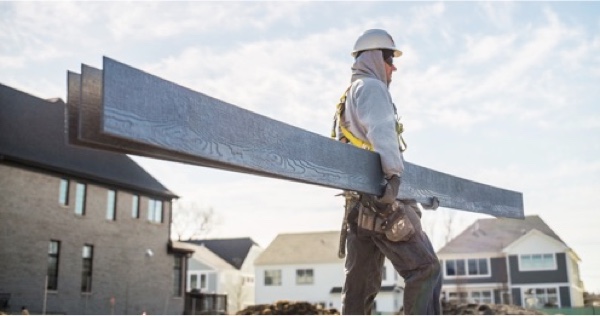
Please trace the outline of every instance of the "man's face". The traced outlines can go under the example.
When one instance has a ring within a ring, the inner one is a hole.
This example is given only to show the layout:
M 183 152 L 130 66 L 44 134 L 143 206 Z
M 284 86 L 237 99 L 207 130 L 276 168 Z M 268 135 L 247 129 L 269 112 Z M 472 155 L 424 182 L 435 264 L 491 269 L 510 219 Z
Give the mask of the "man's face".
M 390 56 L 389 58 L 385 60 L 384 65 L 385 63 L 386 78 L 389 86 L 392 80 L 392 73 L 397 70 L 397 69 L 393 63 L 393 57 Z

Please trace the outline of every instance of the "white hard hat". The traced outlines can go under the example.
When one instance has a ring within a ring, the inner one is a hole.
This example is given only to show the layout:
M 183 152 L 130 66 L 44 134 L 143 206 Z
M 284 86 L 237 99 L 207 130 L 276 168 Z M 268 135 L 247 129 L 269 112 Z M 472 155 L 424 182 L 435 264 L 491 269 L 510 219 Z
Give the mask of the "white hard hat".
M 357 53 L 361 51 L 370 50 L 381 49 L 385 49 L 394 51 L 394 57 L 400 57 L 402 54 L 402 52 L 396 48 L 394 42 L 392 38 L 385 30 L 379 29 L 370 29 L 361 34 L 355 43 L 354 48 L 352 52 L 352 56 L 356 57 Z

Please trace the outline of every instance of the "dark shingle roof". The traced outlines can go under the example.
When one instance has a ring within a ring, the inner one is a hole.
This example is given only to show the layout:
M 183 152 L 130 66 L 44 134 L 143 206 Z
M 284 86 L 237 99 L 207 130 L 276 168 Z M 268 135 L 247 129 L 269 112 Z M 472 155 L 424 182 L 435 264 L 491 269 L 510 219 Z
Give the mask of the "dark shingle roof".
M 251 239 L 246 237 L 246 238 L 216 239 L 194 240 L 185 241 L 187 242 L 199 245 L 203 245 L 214 253 L 239 270 L 240 269 L 250 250 L 253 245 L 258 245 Z
M 159 197 L 173 198 L 177 197 L 130 158 L 127 155 L 69 145 L 66 141 L 65 124 L 65 103 L 61 100 L 50 101 L 41 99 L 0 84 L 0 160 L 10 163 L 14 163 L 105 184 L 114 186 Z
M 527 216 L 523 219 L 499 218 L 480 219 L 466 229 L 459 235 L 449 242 L 442 248 L 438 252 L 438 254 L 461 253 L 492 252 L 499 252 L 506 247 L 530 231 L 535 229 L 551 237 L 564 244 L 564 241 L 536 214 L 531 216 Z

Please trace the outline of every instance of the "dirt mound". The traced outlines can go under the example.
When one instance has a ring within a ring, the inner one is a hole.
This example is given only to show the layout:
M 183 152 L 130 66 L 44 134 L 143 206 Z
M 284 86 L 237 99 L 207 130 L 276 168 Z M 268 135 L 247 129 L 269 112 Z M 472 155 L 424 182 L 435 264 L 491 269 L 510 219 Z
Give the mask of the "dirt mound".
M 250 306 L 236 313 L 238 315 L 341 315 L 337 309 L 326 309 L 319 305 L 301 301 L 297 302 L 283 300 L 270 304 L 262 304 Z M 442 303 L 442 314 L 445 315 L 545 315 L 541 311 L 528 309 L 515 305 L 493 304 L 473 304 L 463 303 L 459 304 L 451 303 Z
M 262 304 L 250 306 L 236 313 L 238 315 L 340 315 L 339 311 L 336 309 L 326 309 L 319 305 L 306 302 L 295 302 L 282 300 L 276 302 L 273 304 Z
M 536 310 L 527 309 L 519 306 L 499 304 L 458 304 L 444 303 L 442 306 L 442 314 L 447 315 L 545 315 L 541 312 Z

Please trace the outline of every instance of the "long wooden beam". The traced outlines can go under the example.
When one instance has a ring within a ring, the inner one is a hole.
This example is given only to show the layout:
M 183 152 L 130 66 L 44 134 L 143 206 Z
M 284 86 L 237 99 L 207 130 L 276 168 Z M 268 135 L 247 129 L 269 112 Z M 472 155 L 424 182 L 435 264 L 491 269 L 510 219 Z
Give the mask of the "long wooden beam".
M 102 79 L 103 75 L 102 70 L 86 65 L 81 65 L 81 74 L 69 71 L 67 75 L 67 84 L 68 88 L 67 99 L 66 129 L 67 141 L 72 145 L 127 154 L 132 154 L 151 158 L 167 160 L 243 173 L 262 175 L 250 169 L 233 167 L 227 168 L 217 163 L 204 160 L 200 158 L 172 152 L 159 147 L 151 146 L 102 133 L 101 123 L 102 119 Z
M 222 169 L 324 186 L 380 195 L 383 177 L 378 154 L 335 141 L 331 139 L 269 118 L 186 88 L 105 57 L 103 63 L 103 70 L 94 71 L 93 80 L 86 81 L 86 68 L 82 68 L 81 99 L 79 110 L 80 123 L 89 121 L 88 126 L 97 133 L 87 134 L 85 126 L 77 131 L 80 137 L 100 146 L 117 147 L 119 151 Z M 523 199 L 521 193 L 471 181 L 406 162 L 399 199 L 412 199 L 421 203 L 430 203 L 433 197 L 439 200 L 440 206 L 502 217 L 523 218 Z M 86 109 L 86 98 L 96 99 L 89 104 L 97 106 L 94 110 Z M 97 98 L 97 91 L 91 92 L 88 85 L 100 87 L 101 93 Z M 102 77 L 100 85 L 98 76 Z

